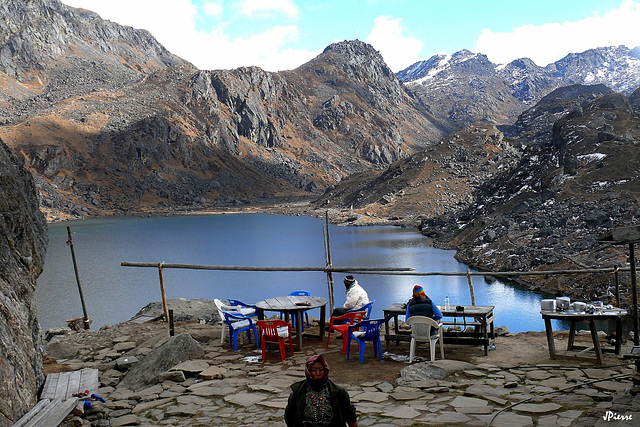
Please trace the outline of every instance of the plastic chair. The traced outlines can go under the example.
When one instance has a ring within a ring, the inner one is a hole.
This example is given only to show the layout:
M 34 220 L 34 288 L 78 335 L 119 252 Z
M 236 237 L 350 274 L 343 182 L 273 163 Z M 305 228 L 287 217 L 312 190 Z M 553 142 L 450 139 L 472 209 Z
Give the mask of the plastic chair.
M 347 311 L 347 313 L 352 312 L 361 311 L 365 311 L 366 313 L 364 319 L 366 320 L 370 318 L 371 313 L 373 304 L 375 302 L 375 298 L 374 300 L 369 300 L 371 301 L 367 304 L 357 309 L 352 309 Z
M 252 309 L 257 312 L 256 305 L 247 304 L 239 300 L 235 299 L 228 299 L 230 305 L 235 306 L 239 306 L 246 309 Z
M 411 326 L 411 341 L 410 348 L 409 363 L 412 363 L 415 353 L 416 343 L 425 342 L 429 343 L 431 362 L 435 361 L 436 343 L 439 341 L 440 350 L 442 359 L 444 359 L 443 332 L 443 324 L 431 318 L 423 316 L 412 316 L 405 322 Z M 437 328 L 437 333 L 431 334 L 431 328 Z
M 234 351 L 237 351 L 237 342 L 238 334 L 246 331 L 249 343 L 251 343 L 251 330 L 253 332 L 257 348 L 258 346 L 257 332 L 253 321 L 252 316 L 246 316 L 239 313 L 235 313 L 226 311 L 223 311 L 230 335 L 230 347 L 233 347 Z
M 277 341 L 279 345 L 282 362 L 285 360 L 285 340 L 288 339 L 291 356 L 294 354 L 292 341 L 291 324 L 285 321 L 276 319 L 277 320 L 260 320 L 256 322 L 256 324 L 260 330 L 260 337 L 262 353 L 262 361 L 265 361 L 265 353 L 266 341 Z
M 351 339 L 357 340 L 359 348 L 360 363 L 363 363 L 364 359 L 364 355 L 365 345 L 367 341 L 373 342 L 374 356 L 379 358 L 382 362 L 382 353 L 380 335 L 380 325 L 384 323 L 384 319 L 376 319 L 372 320 L 364 320 L 353 325 L 350 325 L 348 329 L 349 333 L 349 340 L 347 348 L 347 361 L 350 355 Z
M 288 294 L 290 296 L 311 296 L 311 293 L 309 291 L 301 290 L 295 290 Z M 308 314 L 305 310 L 304 315 L 306 321 L 307 327 L 310 327 L 309 316 L 308 318 Z M 295 327 L 296 316 L 293 316 L 291 322 L 292 327 Z M 284 312 L 280 312 L 280 319 L 282 320 L 284 316 Z M 304 323 L 302 323 L 301 327 L 301 331 L 304 332 Z
M 230 312 L 239 313 L 246 316 L 257 316 L 256 310 L 254 309 L 243 307 L 239 305 L 228 304 L 218 299 L 214 299 L 214 303 L 218 311 L 219 316 L 222 329 L 221 334 L 221 345 L 224 341 L 225 333 L 228 328 L 223 312 L 226 311 Z
M 348 327 L 361 321 L 364 317 L 366 313 L 365 311 L 356 311 L 354 312 L 349 312 L 340 316 L 331 316 L 327 333 L 327 343 L 326 348 L 328 349 L 332 330 L 342 334 L 343 345 L 342 354 L 346 353 L 349 338 Z

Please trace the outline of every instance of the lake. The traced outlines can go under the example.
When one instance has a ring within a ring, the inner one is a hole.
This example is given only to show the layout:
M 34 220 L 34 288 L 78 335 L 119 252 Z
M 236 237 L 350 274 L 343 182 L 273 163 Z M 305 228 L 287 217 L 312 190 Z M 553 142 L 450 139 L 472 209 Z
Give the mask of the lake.
M 323 220 L 310 217 L 261 214 L 217 214 L 142 218 L 138 217 L 91 219 L 49 225 L 50 240 L 44 270 L 38 281 L 36 294 L 40 322 L 44 330 L 66 325 L 66 320 L 83 315 L 70 249 L 67 243 L 67 226 L 71 228 L 79 275 L 88 314 L 93 318 L 92 329 L 128 320 L 149 302 L 161 300 L 158 270 L 153 268 L 122 267 L 121 262 L 181 263 L 186 264 L 287 267 L 323 267 L 325 263 L 323 236 Z M 333 266 L 338 267 L 410 267 L 419 272 L 466 272 L 468 267 L 454 259 L 454 252 L 433 248 L 416 229 L 386 226 L 357 227 L 331 225 L 329 229 Z M 167 298 L 239 299 L 249 303 L 303 289 L 319 296 L 328 297 L 326 274 L 322 272 L 260 272 L 163 269 Z M 406 302 L 411 296 L 413 286 L 419 283 L 436 303 L 441 305 L 448 295 L 452 305 L 472 304 L 466 276 L 411 276 L 360 274 L 355 277 L 375 301 L 371 317 L 383 317 L 382 310 L 395 302 Z M 496 280 L 487 281 L 481 276 L 473 276 L 476 305 L 495 305 L 496 326 L 507 326 L 511 332 L 541 331 L 545 328 L 539 312 L 542 295 Z M 334 273 L 336 307 L 344 303 L 343 273 Z

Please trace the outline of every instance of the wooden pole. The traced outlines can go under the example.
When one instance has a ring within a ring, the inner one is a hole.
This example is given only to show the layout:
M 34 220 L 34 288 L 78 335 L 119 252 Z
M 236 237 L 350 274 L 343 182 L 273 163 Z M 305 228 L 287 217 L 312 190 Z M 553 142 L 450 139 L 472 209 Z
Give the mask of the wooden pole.
M 236 271 L 269 271 L 273 272 L 280 271 L 289 271 L 326 272 L 351 272 L 355 271 L 362 272 L 372 272 L 380 274 L 387 272 L 410 272 L 414 270 L 413 268 L 399 267 L 400 268 L 376 267 L 265 267 L 243 266 L 202 265 L 185 264 L 162 263 L 163 269 L 170 268 L 182 269 L 205 270 Z M 157 268 L 159 264 L 147 262 L 126 262 L 122 261 L 120 266 L 131 267 L 148 267 Z
M 164 283 L 163 276 L 163 268 L 164 263 L 158 263 L 157 266 L 159 274 L 159 277 L 161 293 L 165 320 L 167 323 L 169 320 L 169 315 L 166 296 Z
M 619 291 L 620 279 L 618 271 L 619 270 L 617 266 L 616 265 L 614 272 L 615 291 L 615 295 L 616 307 L 620 307 L 620 296 Z
M 638 346 L 640 343 L 639 331 L 638 306 L 637 283 L 636 270 L 635 247 L 635 243 L 629 243 L 630 257 L 631 280 L 632 300 L 633 325 L 634 331 L 634 346 Z M 615 339 L 619 339 L 618 337 Z
M 68 238 L 67 243 L 69 244 L 71 252 L 74 270 L 77 284 L 81 301 L 82 308 L 83 312 L 83 317 L 84 329 L 86 330 L 90 329 L 90 324 L 83 295 L 83 293 L 80 281 L 79 276 L 75 254 L 73 244 L 72 237 L 69 226 L 67 226 Z
M 325 255 L 326 267 L 332 267 L 332 263 L 330 241 L 329 226 L 328 209 L 325 214 L 325 226 L 323 229 L 327 231 L 324 233 L 325 237 L 324 241 L 325 245 Z M 329 315 L 333 314 L 335 300 L 334 297 L 334 284 L 331 270 L 327 270 L 327 275 L 329 303 Z
M 467 278 L 470 291 L 471 301 L 473 306 L 477 305 L 476 304 L 474 289 L 474 287 L 472 281 L 471 273 L 468 269 L 467 271 Z

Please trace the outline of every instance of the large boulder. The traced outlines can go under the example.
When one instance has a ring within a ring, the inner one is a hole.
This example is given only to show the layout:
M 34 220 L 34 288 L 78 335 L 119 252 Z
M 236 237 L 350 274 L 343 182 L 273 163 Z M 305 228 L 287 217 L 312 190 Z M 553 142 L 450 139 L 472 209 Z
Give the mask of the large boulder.
M 134 392 L 158 383 L 158 375 L 166 371 L 170 368 L 178 364 L 194 358 L 201 358 L 204 354 L 204 350 L 200 344 L 188 334 L 184 333 L 173 337 L 163 344 L 155 349 L 132 367 L 118 385 L 118 390 L 128 389 Z
M 37 400 L 37 393 L 44 382 L 43 365 L 43 345 L 40 326 L 37 320 L 37 306 L 35 298 L 36 280 L 42 270 L 48 239 L 46 223 L 39 209 L 33 177 L 18 164 L 17 160 L 4 143 L 0 140 L 0 361 L 0 426 L 11 425 L 29 411 Z

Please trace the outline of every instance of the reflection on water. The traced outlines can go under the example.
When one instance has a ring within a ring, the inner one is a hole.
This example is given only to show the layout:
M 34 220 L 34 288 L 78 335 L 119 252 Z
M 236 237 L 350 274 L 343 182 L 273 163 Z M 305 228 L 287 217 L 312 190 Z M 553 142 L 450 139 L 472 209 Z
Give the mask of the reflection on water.
M 66 244 L 66 225 L 71 227 L 88 314 L 93 318 L 92 329 L 127 320 L 150 302 L 161 300 L 157 269 L 122 267 L 121 262 L 157 262 L 215 265 L 298 267 L 321 267 L 325 265 L 322 222 L 317 218 L 243 214 L 239 215 L 222 215 L 97 219 L 49 225 L 50 242 L 44 271 L 38 281 L 37 297 L 40 321 L 44 329 L 66 325 L 66 319 L 83 316 L 69 248 Z M 431 248 L 427 239 L 411 228 L 385 227 L 330 227 L 332 261 L 335 267 L 410 267 L 420 272 L 467 272 L 467 266 L 456 261 L 453 252 Z M 295 289 L 309 290 L 313 295 L 328 296 L 326 274 L 319 272 L 258 272 L 163 269 L 167 298 L 235 298 L 251 302 L 286 294 Z M 375 301 L 372 316 L 382 318 L 382 310 L 395 302 L 407 302 L 415 284 L 420 284 L 437 304 L 442 304 L 448 295 L 453 305 L 472 303 L 466 276 L 422 276 L 358 274 L 357 279 Z M 489 284 L 482 276 L 472 276 L 477 305 L 496 305 L 496 326 L 505 325 L 513 332 L 545 329 L 539 313 L 541 295 L 515 287 L 494 278 Z M 334 274 L 336 306 L 344 302 L 343 274 Z

